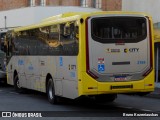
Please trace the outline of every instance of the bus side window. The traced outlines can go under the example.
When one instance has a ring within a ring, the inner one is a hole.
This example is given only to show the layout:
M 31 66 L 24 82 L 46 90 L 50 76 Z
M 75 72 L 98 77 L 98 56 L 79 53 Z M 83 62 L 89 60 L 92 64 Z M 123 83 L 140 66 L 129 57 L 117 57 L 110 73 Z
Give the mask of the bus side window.
M 4 38 L 4 51 L 7 55 L 7 46 L 6 35 Z
M 60 27 L 60 40 L 61 44 L 63 47 L 63 51 L 64 55 L 77 55 L 78 53 L 78 42 L 79 34 L 78 36 L 79 29 L 78 25 L 75 24 L 75 22 L 68 22 L 64 24 L 61 24 Z
M 6 56 L 9 56 L 9 33 L 7 33 L 5 42 L 6 46 Z
M 4 42 L 1 42 L 0 49 L 1 47 L 1 50 L 5 52 L 4 46 Z
M 12 57 L 11 56 L 13 53 L 13 42 L 12 33 L 10 31 L 6 36 L 6 41 L 5 39 L 6 45 L 6 47 L 7 51 L 6 49 L 6 54 L 8 57 Z

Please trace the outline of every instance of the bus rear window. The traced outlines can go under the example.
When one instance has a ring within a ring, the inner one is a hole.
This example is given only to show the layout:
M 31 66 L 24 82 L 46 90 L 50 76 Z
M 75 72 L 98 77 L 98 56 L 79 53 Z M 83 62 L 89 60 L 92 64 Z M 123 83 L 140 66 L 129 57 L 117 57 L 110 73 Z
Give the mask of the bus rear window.
M 102 17 L 98 18 L 93 18 L 91 21 L 91 29 L 92 39 L 98 42 L 103 43 L 114 43 L 118 40 L 122 40 L 126 43 L 135 43 L 145 39 L 147 35 L 146 19 L 142 17 Z

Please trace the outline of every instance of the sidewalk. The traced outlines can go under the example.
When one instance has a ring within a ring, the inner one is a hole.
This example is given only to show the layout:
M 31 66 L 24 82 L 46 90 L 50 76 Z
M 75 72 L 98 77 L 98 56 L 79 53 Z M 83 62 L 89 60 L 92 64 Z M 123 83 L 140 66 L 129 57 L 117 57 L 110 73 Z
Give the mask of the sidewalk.
M 160 88 L 155 88 L 155 90 L 149 94 L 145 96 L 148 97 L 159 98 L 160 100 Z

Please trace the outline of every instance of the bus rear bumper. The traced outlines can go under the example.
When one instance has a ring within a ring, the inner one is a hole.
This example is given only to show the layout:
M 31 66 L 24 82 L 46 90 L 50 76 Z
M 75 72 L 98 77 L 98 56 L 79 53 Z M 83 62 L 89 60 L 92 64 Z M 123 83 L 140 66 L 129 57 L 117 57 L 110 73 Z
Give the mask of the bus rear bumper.
M 83 76 L 81 81 L 79 81 L 79 86 L 80 90 L 79 91 L 79 95 L 90 95 L 107 94 L 113 94 L 130 93 L 146 93 L 153 92 L 154 90 L 154 72 L 151 72 L 147 77 L 142 80 L 131 81 L 119 82 L 99 82 L 90 77 L 88 74 L 83 73 L 82 77 Z

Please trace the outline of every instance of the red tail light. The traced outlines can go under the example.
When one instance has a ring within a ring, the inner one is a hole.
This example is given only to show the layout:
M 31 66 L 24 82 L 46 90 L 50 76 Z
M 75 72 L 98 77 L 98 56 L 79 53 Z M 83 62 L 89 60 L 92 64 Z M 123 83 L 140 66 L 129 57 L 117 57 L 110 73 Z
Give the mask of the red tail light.
M 87 74 L 91 76 L 92 78 L 97 79 L 98 79 L 98 77 L 90 71 L 90 66 L 89 59 L 90 61 L 89 54 L 89 47 L 88 34 L 88 21 L 89 17 L 88 17 L 85 22 L 86 24 L 85 23 L 86 27 L 85 26 L 86 34 L 86 70 Z
M 147 17 L 149 22 L 149 35 L 150 49 L 150 67 L 143 75 L 143 76 L 147 76 L 153 69 L 153 59 L 152 56 L 153 58 L 152 49 L 152 33 L 151 24 L 152 24 L 150 20 L 149 21 L 149 17 Z

